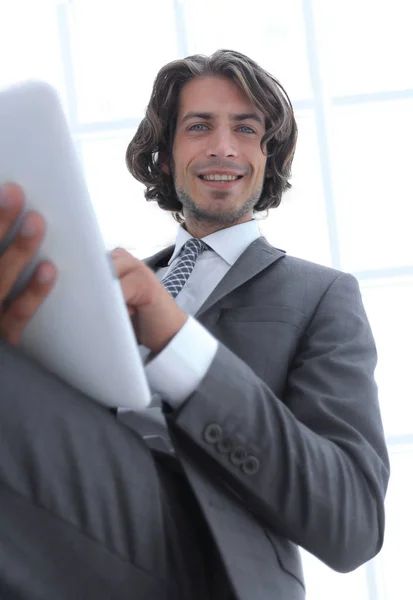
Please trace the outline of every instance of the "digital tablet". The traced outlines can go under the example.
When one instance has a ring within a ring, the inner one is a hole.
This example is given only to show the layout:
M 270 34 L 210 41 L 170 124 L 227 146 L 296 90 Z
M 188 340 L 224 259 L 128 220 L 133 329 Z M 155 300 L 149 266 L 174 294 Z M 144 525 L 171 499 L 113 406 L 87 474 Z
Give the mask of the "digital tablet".
M 11 182 L 19 184 L 25 190 L 25 211 L 32 210 L 40 213 L 46 220 L 46 233 L 35 259 L 23 275 L 12 294 L 17 295 L 41 260 L 51 260 L 57 268 L 57 278 L 54 288 L 24 330 L 21 343 L 22 350 L 65 381 L 97 401 L 111 407 L 124 407 L 138 410 L 150 404 L 150 394 L 137 343 L 123 298 L 119 281 L 114 272 L 87 189 L 81 166 L 58 95 L 49 85 L 42 82 L 28 82 L 0 91 L 0 184 Z M 10 232 L 8 239 L 2 241 L 0 253 L 4 250 L 15 232 Z

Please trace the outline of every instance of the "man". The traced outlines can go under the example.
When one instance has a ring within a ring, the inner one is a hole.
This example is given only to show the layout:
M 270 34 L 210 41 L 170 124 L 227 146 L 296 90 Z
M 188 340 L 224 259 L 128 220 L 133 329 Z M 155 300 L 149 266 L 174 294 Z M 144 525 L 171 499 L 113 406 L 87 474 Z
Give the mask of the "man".
M 146 198 L 173 212 L 181 224 L 175 245 L 142 263 L 120 248 L 112 255 L 137 338 L 144 349 L 148 379 L 155 397 L 160 398 L 168 430 L 147 411 L 142 415 L 121 411 L 117 417 L 31 364 L 18 351 L 18 341 L 25 324 L 49 292 L 56 276 L 52 263 L 43 263 L 22 296 L 1 313 L 0 492 L 0 590 L 4 598 L 62 599 L 71 598 L 219 598 L 297 600 L 306 596 L 297 546 L 302 546 L 337 571 L 348 572 L 373 557 L 381 549 L 384 527 L 384 499 L 389 469 L 374 380 L 376 351 L 356 280 L 350 275 L 287 256 L 260 236 L 253 213 L 278 206 L 288 181 L 296 140 L 296 126 L 290 100 L 278 82 L 250 59 L 236 52 L 218 51 L 211 57 L 194 56 L 168 64 L 158 74 L 147 111 L 127 152 L 128 168 L 146 187 Z M 44 224 L 40 215 L 28 214 L 15 244 L 0 259 L 0 301 L 40 243 Z M 23 199 L 18 188 L 9 185 L 1 191 L 0 236 L 4 236 L 21 210 Z

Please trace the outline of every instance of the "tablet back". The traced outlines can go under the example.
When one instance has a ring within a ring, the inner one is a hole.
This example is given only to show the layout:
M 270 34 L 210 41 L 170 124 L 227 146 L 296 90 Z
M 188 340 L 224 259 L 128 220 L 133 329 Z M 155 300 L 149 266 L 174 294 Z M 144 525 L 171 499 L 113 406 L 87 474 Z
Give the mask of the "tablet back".
M 0 183 L 15 182 L 22 186 L 26 197 L 25 210 L 34 210 L 42 214 L 46 221 L 47 230 L 35 261 L 25 274 L 26 278 L 40 260 L 50 260 L 56 265 L 58 274 L 55 286 L 24 331 L 21 348 L 54 373 L 94 399 L 109 406 L 122 406 L 134 409 L 142 408 L 150 402 L 150 395 L 136 340 L 124 302 L 119 282 L 114 274 L 86 186 L 80 165 L 58 97 L 51 87 L 41 82 L 28 82 L 0 92 Z

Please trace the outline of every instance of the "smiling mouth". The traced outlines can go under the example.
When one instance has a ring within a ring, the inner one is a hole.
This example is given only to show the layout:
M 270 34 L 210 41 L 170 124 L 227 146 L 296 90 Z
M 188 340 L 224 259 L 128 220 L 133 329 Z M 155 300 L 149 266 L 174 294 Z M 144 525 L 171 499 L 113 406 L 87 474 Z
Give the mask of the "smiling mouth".
M 218 183 L 222 182 L 225 183 L 237 181 L 243 177 L 242 175 L 227 175 L 215 174 L 211 174 L 209 175 L 199 175 L 199 178 L 204 181 L 214 182 L 214 183 L 218 182 Z

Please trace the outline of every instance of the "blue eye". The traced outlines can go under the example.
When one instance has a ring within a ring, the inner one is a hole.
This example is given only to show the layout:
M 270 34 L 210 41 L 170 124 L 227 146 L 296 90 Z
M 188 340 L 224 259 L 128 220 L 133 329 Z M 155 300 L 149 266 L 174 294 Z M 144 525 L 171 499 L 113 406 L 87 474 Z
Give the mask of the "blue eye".
M 203 131 L 206 127 L 206 125 L 202 124 L 194 124 L 188 129 L 191 131 Z
M 255 133 L 253 129 L 251 127 L 247 126 L 242 126 L 237 129 L 242 130 L 244 130 L 241 132 L 248 133 Z

